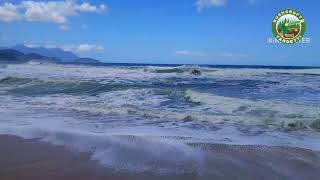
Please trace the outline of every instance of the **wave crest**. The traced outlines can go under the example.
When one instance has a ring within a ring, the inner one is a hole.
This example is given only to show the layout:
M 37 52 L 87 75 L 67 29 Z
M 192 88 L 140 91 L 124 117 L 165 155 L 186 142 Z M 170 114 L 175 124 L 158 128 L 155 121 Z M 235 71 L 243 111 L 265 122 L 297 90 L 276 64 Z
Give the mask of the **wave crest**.
M 200 108 L 208 112 L 211 112 L 217 115 L 228 115 L 232 118 L 241 116 L 242 118 L 238 122 L 258 124 L 274 125 L 287 128 L 314 128 L 318 129 L 317 123 L 320 119 L 320 107 L 293 104 L 282 102 L 266 100 L 262 101 L 255 101 L 251 100 L 220 96 L 215 95 L 206 93 L 202 93 L 190 90 L 186 90 L 186 97 L 192 102 L 200 104 Z

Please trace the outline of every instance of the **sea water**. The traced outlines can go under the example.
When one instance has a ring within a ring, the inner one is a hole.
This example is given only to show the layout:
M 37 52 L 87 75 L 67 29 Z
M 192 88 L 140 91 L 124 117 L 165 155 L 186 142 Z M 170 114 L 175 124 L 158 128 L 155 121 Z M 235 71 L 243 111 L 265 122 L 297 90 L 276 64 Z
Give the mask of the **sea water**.
M 155 170 L 159 172 L 185 172 L 197 170 L 204 166 L 204 156 L 202 150 L 188 146 L 196 143 L 245 145 L 286 146 L 320 150 L 320 69 L 299 67 L 219 66 L 173 65 L 119 64 L 84 65 L 66 64 L 27 64 L 9 64 L 0 66 L 0 134 L 16 135 L 26 138 L 35 138 L 58 145 L 64 145 L 72 150 L 92 153 L 92 157 L 106 166 L 123 170 L 144 171 Z

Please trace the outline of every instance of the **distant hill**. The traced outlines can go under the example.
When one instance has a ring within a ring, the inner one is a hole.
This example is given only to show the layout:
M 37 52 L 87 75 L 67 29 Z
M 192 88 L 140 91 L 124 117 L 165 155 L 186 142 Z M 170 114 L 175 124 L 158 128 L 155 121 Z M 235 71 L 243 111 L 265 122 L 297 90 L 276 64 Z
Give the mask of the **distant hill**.
M 30 54 L 25 54 L 24 56 L 25 60 L 29 61 L 33 61 L 48 62 L 55 62 L 57 63 L 62 61 L 58 58 L 54 57 L 48 57 L 33 53 L 28 53 Z
M 92 58 L 80 58 L 76 59 L 72 62 L 77 63 L 91 63 L 93 64 L 98 63 L 102 63 L 100 61 Z
M 70 63 L 89 64 L 94 64 L 101 63 L 100 61 L 92 58 L 77 58 L 71 61 L 64 61 L 57 57 L 53 56 L 45 56 L 41 54 L 35 53 L 24 53 L 19 51 L 15 49 L 0 49 L 0 62 L 3 63 L 22 63 L 30 61 L 44 62 L 61 63 L 65 62 L 66 63 Z
M 2 49 L 4 50 L 0 50 L 0 61 L 5 61 L 20 62 L 24 62 L 25 60 L 24 55 L 25 57 L 25 54 L 15 50 L 11 49 Z
M 55 57 L 49 57 L 43 56 L 39 54 L 33 53 L 26 54 L 13 49 L 4 49 L 0 50 L 0 62 L 17 63 L 22 63 L 30 61 L 49 62 L 61 62 L 61 60 Z
M 74 60 L 79 58 L 79 57 L 71 52 L 63 50 L 64 49 L 54 48 L 35 47 L 28 47 L 22 44 L 19 44 L 12 47 L 10 48 L 19 51 L 23 53 L 28 54 L 32 53 L 34 54 L 38 54 L 42 56 L 49 57 L 54 57 L 59 59 L 65 62 L 69 62 L 74 61 Z

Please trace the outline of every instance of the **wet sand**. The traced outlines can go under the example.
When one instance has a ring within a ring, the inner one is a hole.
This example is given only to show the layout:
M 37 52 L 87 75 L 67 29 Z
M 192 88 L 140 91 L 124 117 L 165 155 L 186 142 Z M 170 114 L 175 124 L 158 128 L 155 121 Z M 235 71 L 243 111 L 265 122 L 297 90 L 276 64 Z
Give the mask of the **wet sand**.
M 202 179 L 206 180 L 219 179 L 297 179 L 309 179 L 307 180 L 319 179 L 320 175 L 320 152 L 296 148 L 255 146 L 239 146 L 208 144 L 192 144 L 196 148 L 201 148 L 207 152 L 206 165 L 202 173 L 172 174 L 155 174 L 146 172 L 140 173 L 117 171 L 104 167 L 100 166 L 98 162 L 90 159 L 90 153 L 78 153 L 72 152 L 62 146 L 53 146 L 49 144 L 35 140 L 26 140 L 12 136 L 0 136 L 0 180 L 84 180 L 133 180 L 137 179 L 141 180 L 162 179 L 181 179 L 185 180 L 192 179 Z

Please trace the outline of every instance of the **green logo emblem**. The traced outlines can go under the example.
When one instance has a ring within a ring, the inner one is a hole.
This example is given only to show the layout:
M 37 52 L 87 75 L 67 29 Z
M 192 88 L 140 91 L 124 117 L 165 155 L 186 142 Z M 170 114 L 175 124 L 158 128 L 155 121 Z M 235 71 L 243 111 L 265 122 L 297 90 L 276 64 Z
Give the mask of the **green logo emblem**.
M 293 44 L 299 42 L 303 36 L 305 32 L 306 28 L 306 23 L 304 18 L 302 14 L 295 10 L 287 9 L 282 11 L 281 11 L 273 18 L 272 25 L 272 30 L 275 37 L 279 42 L 287 44 Z

